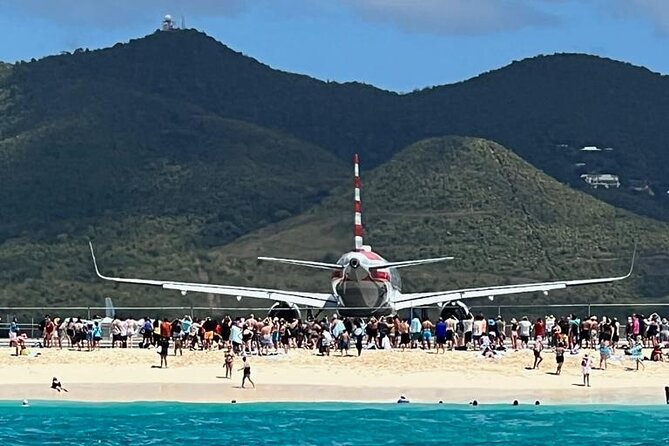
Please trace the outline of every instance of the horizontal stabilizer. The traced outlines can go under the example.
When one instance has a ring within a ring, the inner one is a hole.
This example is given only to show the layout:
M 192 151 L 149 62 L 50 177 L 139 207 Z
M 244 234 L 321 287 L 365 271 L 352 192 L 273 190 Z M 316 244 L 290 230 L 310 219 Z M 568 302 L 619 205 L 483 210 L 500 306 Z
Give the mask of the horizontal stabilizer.
M 377 264 L 373 265 L 372 269 L 395 268 L 399 268 L 413 266 L 421 265 L 440 262 L 448 260 L 453 260 L 455 257 L 440 257 L 438 258 L 434 258 L 414 260 L 395 262 L 386 262 L 381 264 Z
M 278 258 L 266 257 L 258 257 L 258 261 L 268 261 L 282 263 L 286 264 L 306 267 L 318 269 L 331 270 L 340 270 L 344 269 L 344 266 L 339 264 L 320 262 L 303 260 L 291 259 Z

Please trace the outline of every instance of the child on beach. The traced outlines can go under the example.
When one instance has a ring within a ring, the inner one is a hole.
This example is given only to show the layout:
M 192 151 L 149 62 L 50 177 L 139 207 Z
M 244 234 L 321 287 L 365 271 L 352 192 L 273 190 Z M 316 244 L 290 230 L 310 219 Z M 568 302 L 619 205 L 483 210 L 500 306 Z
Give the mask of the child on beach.
M 630 353 L 631 357 L 636 363 L 636 370 L 639 371 L 639 364 L 645 371 L 645 367 L 643 363 L 644 358 L 642 350 L 643 346 L 640 335 L 634 346 L 630 349 Z
M 590 387 L 590 383 L 589 379 L 591 370 L 592 363 L 591 358 L 587 355 L 589 354 L 585 354 L 581 362 L 582 372 L 583 376 L 583 380 L 584 386 Z
M 611 349 L 608 341 L 605 341 L 600 344 L 599 350 L 600 348 L 600 361 L 599 368 L 602 369 L 602 363 L 605 370 L 607 367 L 607 361 L 611 356 Z
M 534 363 L 532 368 L 534 369 L 538 368 L 543 359 L 541 356 L 541 353 L 543 349 L 542 336 L 537 336 L 535 342 L 533 350 L 534 352 Z

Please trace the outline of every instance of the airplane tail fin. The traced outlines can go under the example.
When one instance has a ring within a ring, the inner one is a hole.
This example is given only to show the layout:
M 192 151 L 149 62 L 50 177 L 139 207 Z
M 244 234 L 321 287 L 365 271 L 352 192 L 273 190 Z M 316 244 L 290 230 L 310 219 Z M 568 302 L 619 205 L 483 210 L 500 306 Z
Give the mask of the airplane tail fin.
M 361 196 L 360 194 L 361 184 L 359 168 L 359 158 L 358 154 L 354 154 L 353 158 L 354 168 L 354 236 L 355 250 L 360 251 L 364 250 L 363 237 L 363 230 L 361 216 L 362 209 L 361 204 Z

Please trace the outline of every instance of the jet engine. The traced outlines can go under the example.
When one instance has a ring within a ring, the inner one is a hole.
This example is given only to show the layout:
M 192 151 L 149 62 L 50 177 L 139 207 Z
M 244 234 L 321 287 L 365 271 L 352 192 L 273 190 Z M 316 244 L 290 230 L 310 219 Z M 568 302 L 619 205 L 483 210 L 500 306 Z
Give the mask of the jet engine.
M 441 309 L 440 315 L 444 320 L 448 318 L 453 315 L 459 320 L 463 320 L 470 311 L 468 307 L 464 303 L 460 301 L 451 301 L 444 304 Z
M 292 321 L 296 319 L 301 319 L 301 311 L 297 305 L 285 302 L 278 301 L 273 304 L 268 313 L 268 317 L 272 318 L 276 317 L 280 319 L 282 318 L 288 321 Z

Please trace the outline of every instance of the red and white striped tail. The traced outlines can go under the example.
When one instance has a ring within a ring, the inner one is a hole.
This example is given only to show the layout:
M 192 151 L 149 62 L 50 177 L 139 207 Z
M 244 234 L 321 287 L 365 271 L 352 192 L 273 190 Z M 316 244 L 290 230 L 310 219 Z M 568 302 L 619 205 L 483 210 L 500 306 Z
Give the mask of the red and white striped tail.
M 354 166 L 354 231 L 355 251 L 363 251 L 363 230 L 361 218 L 361 214 L 362 210 L 361 205 L 361 194 L 360 196 L 361 183 L 359 169 L 359 158 L 358 154 L 354 154 L 353 160 Z

